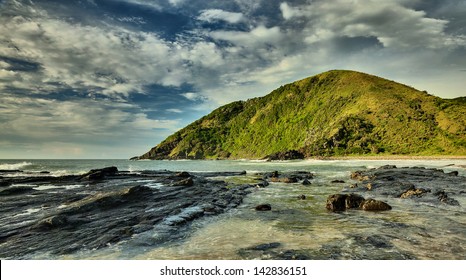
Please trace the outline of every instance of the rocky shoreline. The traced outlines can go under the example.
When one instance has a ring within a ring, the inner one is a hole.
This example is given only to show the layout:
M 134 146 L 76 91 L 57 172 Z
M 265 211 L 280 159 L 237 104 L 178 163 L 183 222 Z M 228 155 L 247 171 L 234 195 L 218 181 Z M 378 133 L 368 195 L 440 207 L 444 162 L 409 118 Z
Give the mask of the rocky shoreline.
M 143 171 L 134 173 L 119 171 L 114 167 L 88 171 L 85 175 L 74 175 L 57 177 L 47 176 L 37 176 L 31 177 L 25 172 L 21 176 L 0 178 L 0 210 L 2 214 L 0 221 L 0 258 L 19 259 L 35 257 L 42 252 L 45 258 L 55 258 L 82 250 L 95 250 L 129 239 L 141 245 L 160 245 L 184 235 L 192 221 L 207 216 L 217 215 L 236 207 L 241 203 L 244 196 L 250 192 L 251 185 L 228 185 L 223 181 L 215 180 L 214 176 L 237 175 L 241 174 L 233 172 L 221 173 L 192 174 L 185 172 L 157 171 Z M 139 234 L 151 232 L 143 238 Z
M 271 186 L 300 186 L 306 191 L 293 199 L 305 202 L 314 195 L 312 191 L 316 174 L 305 171 L 283 172 L 278 171 L 252 174 L 251 183 L 234 183 L 224 178 L 237 178 L 245 176 L 247 172 L 202 172 L 194 173 L 166 171 L 140 171 L 134 172 L 120 171 L 115 167 L 94 169 L 82 175 L 53 176 L 45 171 L 32 174 L 20 171 L 3 171 L 0 175 L 0 259 L 58 258 L 84 251 L 100 250 L 125 241 L 130 246 L 152 248 L 165 245 L 175 240 L 181 240 L 191 235 L 193 222 L 225 213 L 241 205 L 248 194 Z M 446 173 L 442 170 L 417 167 L 398 168 L 392 165 L 352 172 L 348 180 L 328 180 L 331 185 L 341 185 L 341 192 L 328 195 L 327 202 L 320 205 L 338 220 L 346 216 L 339 216 L 341 212 L 362 210 L 371 211 L 396 211 L 400 203 L 429 205 L 441 212 L 444 207 L 460 208 L 462 203 L 457 199 L 466 197 L 466 180 L 455 171 Z M 390 234 L 367 235 L 353 234 L 342 240 L 323 245 L 317 250 L 285 250 L 281 242 L 273 242 L 240 249 L 237 255 L 242 258 L 281 259 L 337 259 L 342 258 L 365 259 L 376 259 L 382 256 L 395 259 L 413 259 L 413 255 L 393 249 Z M 264 216 L 268 212 L 274 215 L 281 215 L 268 200 L 254 207 L 250 210 Z M 342 251 L 345 241 L 360 245 L 357 249 L 360 255 Z M 393 227 L 402 229 L 408 226 L 401 223 L 390 223 L 380 220 L 390 233 Z M 389 253 L 378 251 L 390 248 Z

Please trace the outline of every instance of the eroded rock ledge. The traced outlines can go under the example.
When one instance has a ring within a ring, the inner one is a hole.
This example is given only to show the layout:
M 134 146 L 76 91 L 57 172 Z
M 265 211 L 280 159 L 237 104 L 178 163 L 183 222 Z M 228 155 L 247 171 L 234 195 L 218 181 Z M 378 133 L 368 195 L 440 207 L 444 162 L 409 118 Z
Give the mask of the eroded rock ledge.
M 187 235 L 191 221 L 207 216 L 217 215 L 238 206 L 242 201 L 244 196 L 250 192 L 251 185 L 231 185 L 211 177 L 224 176 L 224 173 L 192 174 L 185 172 L 178 173 L 167 171 L 143 171 L 135 173 L 117 171 L 116 167 L 91 170 L 87 174 L 57 177 L 49 176 L 28 177 L 28 175 L 0 179 L 0 210 L 2 214 L 0 218 L 0 258 L 29 258 L 42 254 L 61 255 L 73 253 L 77 251 L 99 249 L 123 240 L 135 240 L 135 245 L 160 244 Z

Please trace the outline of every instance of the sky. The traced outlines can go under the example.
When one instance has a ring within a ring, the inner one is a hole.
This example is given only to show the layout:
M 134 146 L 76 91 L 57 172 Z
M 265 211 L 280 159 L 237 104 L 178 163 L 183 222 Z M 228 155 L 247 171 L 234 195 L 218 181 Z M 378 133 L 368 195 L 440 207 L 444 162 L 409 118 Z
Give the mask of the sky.
M 0 159 L 66 158 L 127 158 L 143 154 L 174 132 L 222 105 L 267 94 L 279 86 L 332 69 L 346 69 L 364 72 L 400 82 L 443 98 L 466 96 L 466 0 L 351 0 L 129 0 L 0 0 Z

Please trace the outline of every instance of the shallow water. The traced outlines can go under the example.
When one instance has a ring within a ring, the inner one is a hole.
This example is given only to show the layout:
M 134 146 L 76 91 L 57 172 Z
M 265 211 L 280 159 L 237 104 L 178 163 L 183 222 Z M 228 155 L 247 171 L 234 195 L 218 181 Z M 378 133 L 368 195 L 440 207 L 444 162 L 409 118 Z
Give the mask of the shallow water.
M 460 202 L 460 206 L 447 206 L 435 207 L 426 203 L 387 197 L 383 199 L 391 205 L 394 210 L 383 212 L 369 212 L 354 210 L 338 213 L 329 212 L 325 208 L 325 202 L 328 195 L 336 193 L 353 183 L 349 178 L 351 171 L 391 164 L 399 166 L 420 166 L 443 169 L 449 172 L 455 170 L 466 177 L 465 160 L 440 160 L 430 161 L 396 160 L 392 161 L 380 160 L 321 161 L 317 160 L 277 162 L 245 161 L 130 161 L 123 160 L 69 161 L 42 161 L 38 160 L 16 161 L 1 160 L 0 166 L 5 169 L 21 166 L 24 171 L 31 172 L 49 171 L 55 174 L 86 172 L 90 169 L 113 165 L 128 171 L 165 169 L 169 170 L 197 172 L 204 171 L 247 171 L 247 176 L 220 178 L 228 182 L 241 183 L 253 182 L 257 172 L 277 171 L 312 171 L 315 175 L 311 185 L 272 183 L 266 188 L 258 188 L 248 195 L 240 207 L 219 216 L 199 218 L 190 225 L 191 229 L 186 235 L 161 246 L 156 245 L 140 246 L 129 240 L 97 250 L 81 251 L 74 254 L 59 256 L 66 259 L 255 259 L 282 258 L 286 256 L 304 256 L 317 259 L 464 259 L 466 255 L 466 199 L 464 195 L 453 197 Z M 272 205 L 272 212 L 256 212 L 253 207 L 264 202 Z M 56 258 L 43 251 L 31 258 Z M 342 184 L 330 182 L 337 179 L 346 181 Z M 298 195 L 306 195 L 306 200 L 298 199 Z M 145 235 L 153 237 L 153 233 L 145 231 Z M 45 186 L 52 192 L 54 186 Z M 153 185 L 157 190 L 163 186 Z M 20 213 L 26 217 L 29 213 Z M 145 238 L 141 235 L 133 238 Z M 76 185 L 69 188 L 81 187 Z

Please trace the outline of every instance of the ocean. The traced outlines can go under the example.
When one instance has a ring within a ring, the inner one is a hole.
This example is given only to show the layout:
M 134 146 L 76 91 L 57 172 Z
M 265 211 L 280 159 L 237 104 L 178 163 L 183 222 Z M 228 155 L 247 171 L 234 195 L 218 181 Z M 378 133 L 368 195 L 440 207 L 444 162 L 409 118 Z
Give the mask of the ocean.
M 333 213 L 324 208 L 327 196 L 339 192 L 351 184 L 350 172 L 389 165 L 400 167 L 421 167 L 441 169 L 447 172 L 457 171 L 460 176 L 466 176 L 466 160 L 454 159 L 439 160 L 304 160 L 282 161 L 227 160 L 213 161 L 191 160 L 169 161 L 89 160 L 0 160 L 0 170 L 22 170 L 38 177 L 43 171 L 49 171 L 53 177 L 71 174 L 82 174 L 92 169 L 115 166 L 121 171 L 163 170 L 196 172 L 247 171 L 244 178 L 222 178 L 226 180 L 247 182 L 257 177 L 257 173 L 276 171 L 282 172 L 309 171 L 315 175 L 310 186 L 299 184 L 271 183 L 268 187 L 255 190 L 247 196 L 239 207 L 217 216 L 205 217 L 194 220 L 187 235 L 162 245 L 134 246 L 132 242 L 124 241 L 94 250 L 83 250 L 59 256 L 43 251 L 26 257 L 33 259 L 247 259 L 264 259 L 278 254 L 283 257 L 289 252 L 293 252 L 294 256 L 310 255 L 317 259 L 463 259 L 466 254 L 466 199 L 464 193 L 451 196 L 461 205 L 436 207 L 430 204 L 387 197 L 385 199 L 394 209 L 386 212 L 347 211 L 342 213 Z M 262 213 L 251 210 L 260 203 L 273 204 L 273 211 Z M 20 173 L 6 173 L 1 176 L 20 176 Z M 295 199 L 301 195 L 306 195 L 306 200 Z M 342 180 L 344 184 L 334 184 L 334 180 Z M 19 213 L 27 217 L 28 213 Z M 6 248 L 0 246 L 0 252 Z

